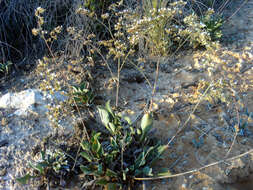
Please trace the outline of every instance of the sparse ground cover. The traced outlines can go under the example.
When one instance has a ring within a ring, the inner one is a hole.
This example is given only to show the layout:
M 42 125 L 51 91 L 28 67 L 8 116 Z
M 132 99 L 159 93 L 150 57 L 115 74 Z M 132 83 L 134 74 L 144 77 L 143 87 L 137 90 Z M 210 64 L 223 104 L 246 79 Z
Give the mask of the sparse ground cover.
M 38 23 L 34 25 L 33 33 L 44 42 L 50 54 L 38 60 L 34 72 L 29 71 L 17 77 L 8 74 L 6 69 L 10 64 L 2 64 L 0 71 L 4 77 L 1 81 L 1 96 L 10 91 L 19 91 L 30 88 L 39 88 L 52 94 L 58 90 L 70 97 L 67 102 L 49 106 L 48 118 L 35 112 L 25 118 L 13 115 L 14 109 L 1 109 L 0 149 L 1 189 L 28 189 L 56 187 L 64 189 L 96 188 L 95 181 L 107 189 L 118 189 L 122 188 L 141 189 L 252 189 L 252 156 L 253 120 L 252 67 L 253 63 L 252 2 L 244 1 L 239 2 L 223 1 L 219 4 L 214 1 L 188 4 L 176 3 L 163 9 L 156 4 L 143 4 L 143 12 L 135 3 L 130 1 L 114 4 L 110 7 L 102 1 L 98 4 L 91 1 L 81 7 L 77 0 L 66 26 L 50 29 L 44 27 L 48 21 L 46 15 L 49 10 L 37 9 L 36 16 Z M 131 159 L 139 160 L 155 156 L 146 147 L 156 147 L 156 142 L 160 146 L 165 145 L 163 156 L 151 165 L 152 159 L 140 162 L 138 167 L 131 167 Z M 28 185 L 20 185 L 16 179 L 27 174 L 39 176 L 31 180 Z M 141 122 L 141 118 L 148 114 L 152 115 L 152 130 Z M 146 126 L 151 139 L 142 144 L 140 142 L 145 131 L 142 126 Z M 107 100 L 111 100 L 113 112 L 107 105 L 105 116 L 101 113 Z M 66 43 L 58 44 L 65 29 L 68 32 L 64 38 Z M 109 166 L 105 160 L 117 158 L 122 158 L 114 160 L 115 166 Z M 222 26 L 222 36 L 220 44 L 215 40 L 220 37 L 219 26 Z M 210 10 L 206 15 L 207 7 L 214 7 L 215 17 Z M 221 12 L 226 22 L 222 23 L 217 12 Z M 166 171 L 161 179 L 156 179 L 160 171 Z M 189 171 L 193 171 L 173 178 L 174 174 L 183 173 Z M 18 72 L 13 65 L 8 72 Z M 90 142 L 91 148 L 85 146 L 85 142 Z M 114 147 L 116 152 L 112 153 L 109 147 Z M 191 9 L 195 11 L 196 15 L 189 14 Z M 236 156 L 240 158 L 222 161 Z M 91 12 L 98 9 L 102 7 L 102 11 Z M 49 156 L 43 157 L 43 151 Z M 141 157 L 141 152 L 148 157 Z M 129 116 L 130 120 L 122 118 Z M 128 143 L 132 146 L 128 150 Z M 62 50 L 57 52 L 54 48 Z M 101 33 L 101 28 L 106 31 Z

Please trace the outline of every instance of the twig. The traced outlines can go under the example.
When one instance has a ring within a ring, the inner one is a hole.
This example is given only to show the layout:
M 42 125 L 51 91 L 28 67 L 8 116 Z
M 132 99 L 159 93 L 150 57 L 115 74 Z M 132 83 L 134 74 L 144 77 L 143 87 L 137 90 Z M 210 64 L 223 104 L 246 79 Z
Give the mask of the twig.
M 204 93 L 199 100 L 195 106 L 193 110 L 190 114 L 189 116 L 181 128 L 179 129 L 178 130 L 176 133 L 170 140 L 167 144 L 167 146 L 168 148 L 170 144 L 181 131 L 185 128 L 186 124 L 190 121 L 191 117 L 191 116 L 196 110 L 198 106 L 209 90 L 213 85 L 213 82 L 211 82 L 211 83 L 205 91 Z
M 82 135 L 81 143 L 83 141 L 85 137 L 86 137 L 89 142 L 90 142 L 90 139 L 88 133 L 86 129 L 86 127 L 82 119 L 81 122 L 83 126 L 84 133 Z M 75 159 L 74 164 L 72 168 L 72 171 L 74 169 L 77 161 L 78 155 L 80 151 L 81 147 L 81 145 L 79 145 L 77 153 Z M 79 116 L 81 116 L 81 114 L 77 104 L 76 105 L 76 101 L 74 99 L 74 103 L 77 109 Z
M 202 133 L 201 136 L 206 136 L 204 135 L 208 136 L 208 134 L 203 130 L 196 126 L 193 126 L 194 128 L 198 130 L 198 131 Z
M 64 150 L 61 148 L 60 149 L 64 154 L 70 158 L 75 161 L 75 158 L 69 154 Z M 53 142 L 55 141 L 50 140 L 50 142 L 54 144 L 54 147 L 55 145 L 58 149 L 59 148 L 57 143 Z M 80 164 L 81 164 L 78 160 L 77 162 Z
M 158 79 L 159 74 L 159 70 L 160 60 L 160 58 L 157 63 L 156 72 L 155 82 L 153 88 L 151 98 L 149 110 L 150 112 L 152 110 L 153 100 L 153 98 L 156 92 L 156 87 Z
M 238 108 L 236 105 L 236 101 L 234 97 L 235 107 L 236 107 L 235 110 L 236 108 L 237 118 L 237 126 L 233 127 L 235 128 L 235 133 L 232 144 L 231 145 L 228 151 L 225 156 L 226 159 L 229 155 L 231 151 L 237 137 L 239 131 L 240 119 Z
M 47 183 L 47 190 L 50 190 L 50 184 L 48 180 Z
M 248 1 L 249 0 L 245 0 L 233 14 L 225 20 L 225 22 L 229 22 L 227 21 L 229 20 L 242 8 Z
M 181 176 L 188 174 L 191 174 L 207 168 L 213 166 L 217 165 L 221 163 L 234 160 L 240 158 L 249 154 L 253 152 L 253 149 L 250 150 L 242 154 L 226 159 L 225 159 L 215 162 L 212 163 L 199 168 L 195 169 L 185 172 L 172 175 L 162 176 L 157 177 L 141 178 L 134 178 L 134 180 L 139 181 L 155 180 L 171 178 Z
M 145 190 L 146 190 L 146 182 L 144 180 L 142 183 L 142 189 Z
M 133 63 L 134 62 L 129 59 L 127 59 L 131 64 L 135 66 L 135 67 L 143 76 L 147 82 L 150 87 L 151 89 L 152 87 L 152 86 L 146 75 L 144 73 L 137 65 Z
M 169 166 L 169 170 L 172 170 L 170 169 L 174 168 L 174 166 L 184 157 L 180 156 L 176 161 Z M 186 155 L 185 153 L 184 156 Z
M 217 12 L 219 13 L 217 14 L 221 14 L 221 13 L 230 0 L 225 0 L 227 1 L 223 3 L 219 8 Z
M 57 66 L 55 55 L 54 57 L 54 55 L 49 45 L 48 44 L 46 39 L 44 35 L 41 36 L 43 40 L 44 40 L 47 47 L 50 53 L 53 58 L 53 60 Z M 87 140 L 90 141 L 90 139 L 88 133 L 86 129 L 86 127 L 83 121 L 84 120 L 81 120 L 82 126 L 83 124 L 84 133 L 83 133 L 81 141 L 83 141 L 83 140 L 86 135 Z M 76 155 L 74 164 L 72 168 L 72 170 L 74 169 L 77 161 L 78 155 L 80 151 L 81 147 L 81 146 L 80 144 Z M 74 101 L 75 107 L 76 107 L 79 115 L 81 118 L 81 115 L 78 105 L 77 105 L 75 100 Z M 67 84 L 69 87 L 71 86 L 67 83 Z

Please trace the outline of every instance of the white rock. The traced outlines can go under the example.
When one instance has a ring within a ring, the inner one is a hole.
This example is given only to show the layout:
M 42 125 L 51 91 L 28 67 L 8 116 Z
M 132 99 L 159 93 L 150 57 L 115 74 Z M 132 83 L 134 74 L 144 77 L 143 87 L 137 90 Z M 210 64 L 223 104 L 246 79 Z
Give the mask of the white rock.
M 30 105 L 39 104 L 43 104 L 43 100 L 42 98 L 43 96 L 40 91 L 31 89 L 30 89 L 17 93 L 8 93 L 3 96 L 0 100 L 0 107 L 3 108 L 12 108 L 16 109 L 25 108 L 29 107 Z
M 25 108 L 23 108 L 16 110 L 14 113 L 14 115 L 21 116 L 25 116 L 26 118 L 29 114 L 29 108 L 23 109 Z
M 63 101 L 67 99 L 67 97 L 63 95 L 59 92 L 57 92 L 53 95 L 50 94 L 45 92 L 44 93 L 39 90 L 35 89 L 29 89 L 18 93 L 8 93 L 4 95 L 0 98 L 0 108 L 13 109 L 17 109 L 14 113 L 15 115 L 22 116 L 28 116 L 30 111 L 31 112 L 36 112 L 40 114 L 44 115 L 47 111 L 46 105 L 51 105 L 55 103 L 55 101 Z
M 1 97 L 0 102 L 0 107 L 3 108 L 7 108 L 9 104 L 10 106 L 11 102 L 11 95 L 12 94 L 9 93 L 5 94 L 5 95 Z

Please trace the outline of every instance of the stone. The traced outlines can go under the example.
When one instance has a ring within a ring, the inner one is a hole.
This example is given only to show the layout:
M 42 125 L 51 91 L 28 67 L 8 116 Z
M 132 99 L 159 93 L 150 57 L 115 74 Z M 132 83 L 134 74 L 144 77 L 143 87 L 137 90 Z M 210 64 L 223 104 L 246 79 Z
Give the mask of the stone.
M 31 113 L 35 112 L 39 114 L 43 114 L 44 115 L 48 110 L 46 106 L 50 105 L 56 101 L 60 101 L 59 102 L 63 101 L 67 99 L 67 97 L 63 95 L 59 92 L 55 92 L 54 95 L 52 95 L 46 92 L 43 92 L 37 89 L 30 89 L 15 93 L 7 93 L 0 98 L 0 108 L 11 109 L 17 109 L 14 113 L 15 115 L 20 116 L 27 116 Z
M 0 100 L 0 107 L 3 108 L 15 108 L 13 109 L 25 108 L 31 105 L 38 104 L 42 104 L 43 102 L 43 97 L 42 93 L 38 90 L 29 89 L 18 93 L 8 93 L 2 96 Z
M 0 170 L 0 176 L 5 176 L 7 172 L 6 169 L 7 168 L 1 167 Z

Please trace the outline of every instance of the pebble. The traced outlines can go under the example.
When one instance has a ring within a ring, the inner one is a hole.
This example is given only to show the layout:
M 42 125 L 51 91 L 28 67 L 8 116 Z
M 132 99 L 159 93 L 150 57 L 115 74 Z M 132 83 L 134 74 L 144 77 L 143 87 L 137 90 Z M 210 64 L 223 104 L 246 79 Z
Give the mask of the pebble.
M 3 167 L 1 168 L 0 169 L 0 176 L 5 176 L 7 172 L 6 170 L 7 169 Z

